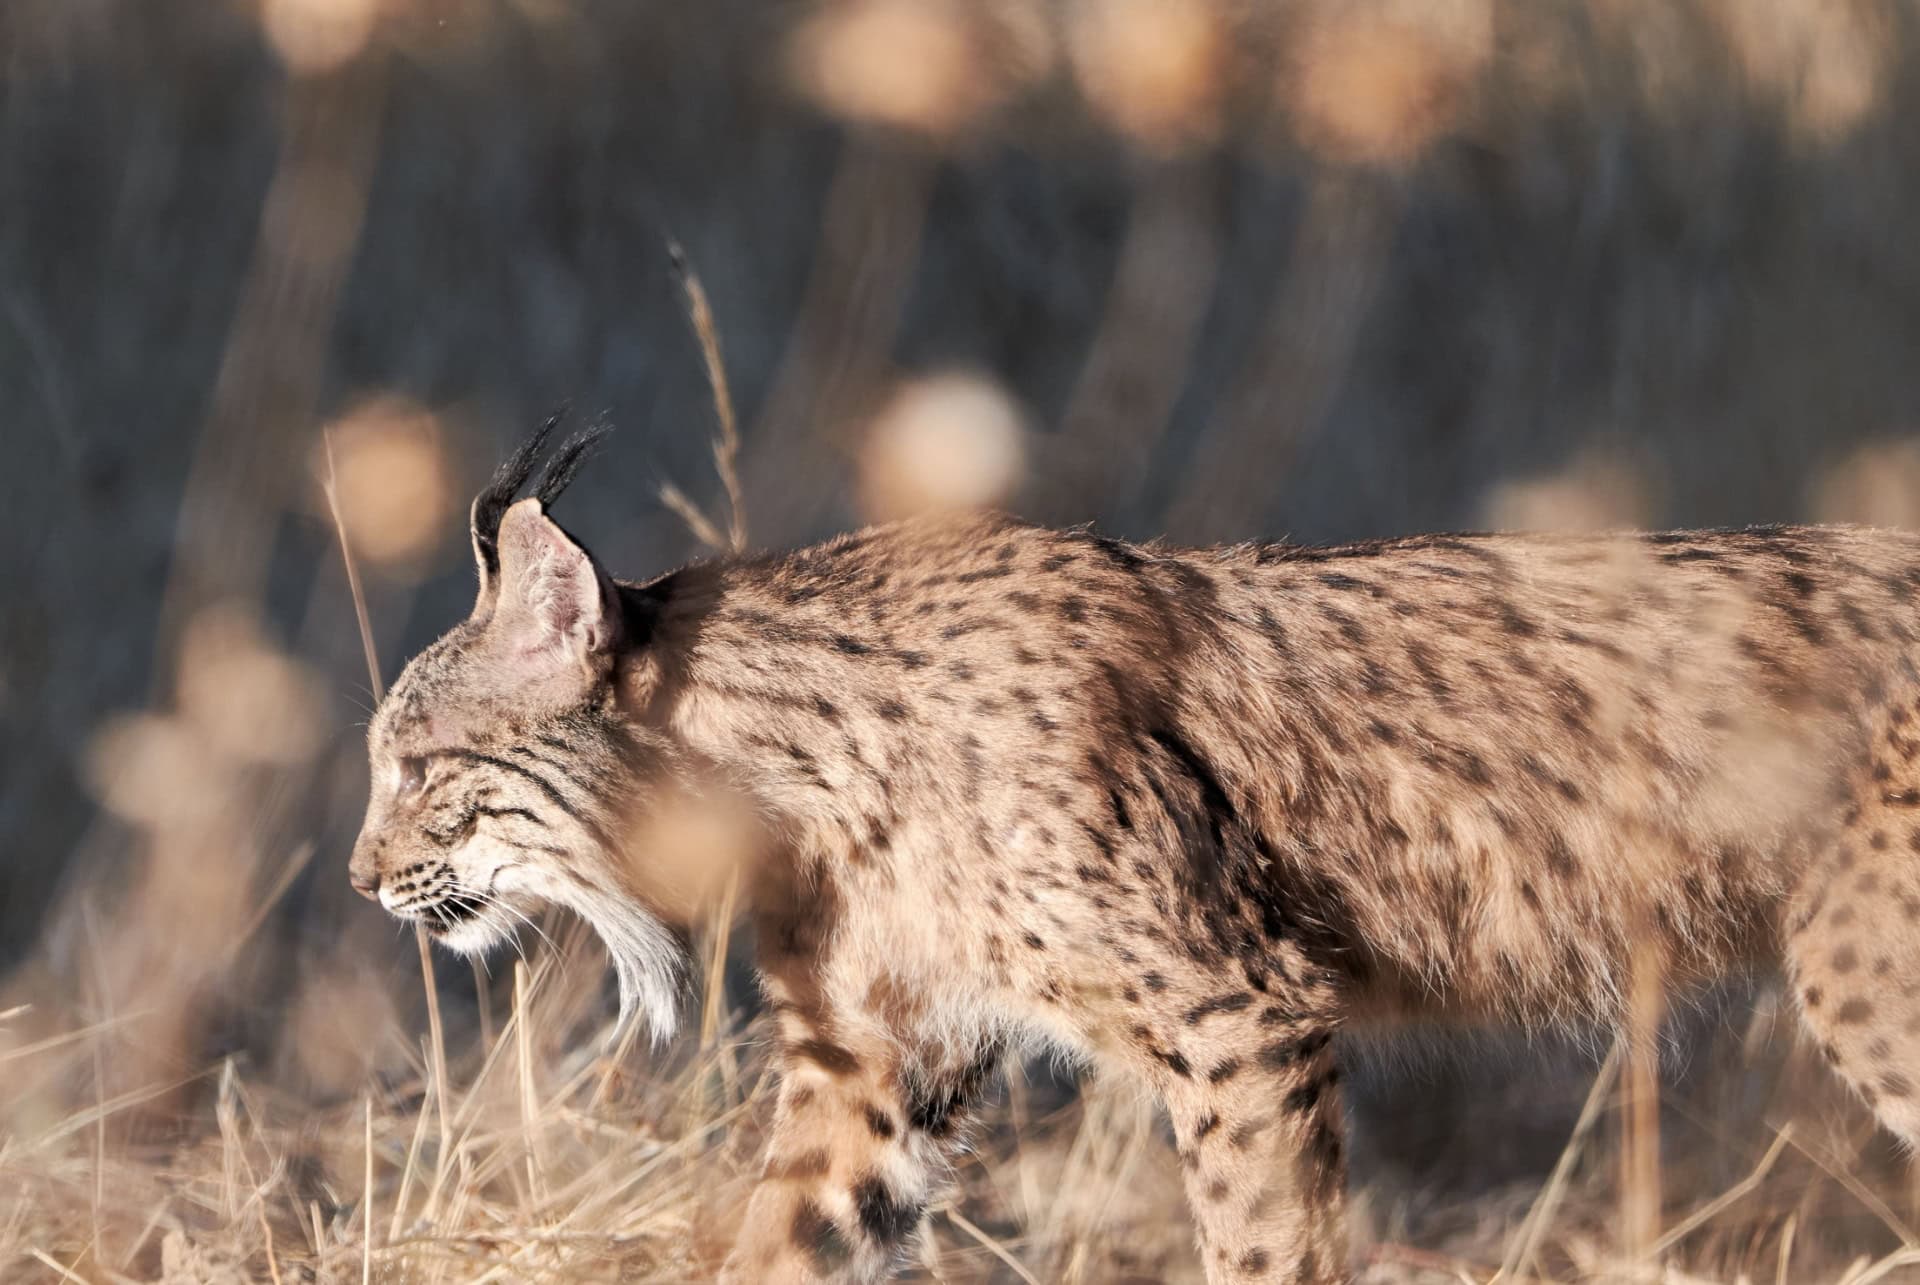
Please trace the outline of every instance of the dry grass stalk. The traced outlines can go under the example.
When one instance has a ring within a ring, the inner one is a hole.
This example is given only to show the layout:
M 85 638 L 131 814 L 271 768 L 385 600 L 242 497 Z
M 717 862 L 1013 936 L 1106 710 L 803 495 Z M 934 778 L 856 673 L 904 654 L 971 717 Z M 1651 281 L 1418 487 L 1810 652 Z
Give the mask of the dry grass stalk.
M 747 546 L 747 531 L 743 495 L 737 467 L 740 444 L 735 410 L 723 358 L 717 326 L 704 285 L 680 244 L 670 239 L 668 246 L 674 275 L 685 298 L 689 321 L 699 344 L 716 416 L 716 430 L 712 445 L 714 463 L 728 502 L 728 520 L 725 532 L 670 482 L 660 487 L 660 499 L 686 522 L 698 539 L 719 551 L 742 552 Z
M 1707 1224 L 1751 1193 L 1758 1189 L 1791 1139 L 1792 1128 L 1790 1124 L 1777 1131 L 1774 1141 L 1750 1174 L 1668 1230 L 1652 1247 L 1652 1253 L 1657 1256 L 1672 1248 L 1693 1231 Z
M 362 1236 L 362 1285 L 371 1285 L 372 1253 L 374 1240 L 373 1215 L 375 1200 L 373 1151 L 373 1109 L 371 1093 L 364 1097 L 365 1130 L 364 1137 L 364 1177 L 361 1202 L 364 1221 Z
M 1659 1041 L 1664 1012 L 1664 966 L 1649 935 L 1636 952 L 1626 1044 L 1626 1099 L 1623 1117 L 1621 1206 L 1623 1251 L 1628 1260 L 1635 1263 L 1657 1256 L 1661 1210 Z
M 323 432 L 323 442 L 328 471 L 323 483 L 323 489 L 338 541 L 348 583 L 350 598 L 353 605 L 373 697 L 376 704 L 384 699 L 384 689 L 362 584 L 338 500 L 337 477 L 331 435 Z
M 1512 1282 L 1526 1277 L 1532 1268 L 1546 1232 L 1567 1192 L 1571 1175 L 1589 1135 L 1598 1122 L 1618 1076 L 1623 1054 L 1623 1043 L 1617 1040 L 1601 1066 L 1587 1095 L 1574 1128 L 1549 1177 L 1531 1206 L 1517 1234 L 1510 1240 L 1507 1253 L 1494 1277 L 1495 1281 Z

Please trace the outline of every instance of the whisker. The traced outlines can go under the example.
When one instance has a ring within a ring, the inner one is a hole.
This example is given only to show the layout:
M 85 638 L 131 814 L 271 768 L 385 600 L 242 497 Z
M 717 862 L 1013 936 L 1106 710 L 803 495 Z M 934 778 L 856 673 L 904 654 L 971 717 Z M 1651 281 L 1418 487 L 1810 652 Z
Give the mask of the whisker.
M 483 905 L 491 906 L 516 919 L 534 931 L 554 954 L 564 972 L 565 960 L 556 944 L 532 918 L 501 900 L 496 894 L 473 889 L 462 889 L 463 893 Z
M 514 919 L 532 926 L 526 916 L 486 893 L 471 891 L 464 894 L 471 900 L 484 908 L 490 907 Z M 510 924 L 506 936 L 515 952 L 523 962 L 528 962 L 518 934 L 519 924 Z

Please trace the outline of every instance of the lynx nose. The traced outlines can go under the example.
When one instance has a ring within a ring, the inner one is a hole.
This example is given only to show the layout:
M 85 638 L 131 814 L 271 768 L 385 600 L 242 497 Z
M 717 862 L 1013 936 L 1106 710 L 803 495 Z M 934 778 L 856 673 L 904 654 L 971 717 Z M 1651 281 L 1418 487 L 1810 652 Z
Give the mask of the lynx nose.
M 381 882 L 379 854 L 382 845 L 376 833 L 371 835 L 365 827 L 356 839 L 348 865 L 350 887 L 367 899 L 376 899 Z

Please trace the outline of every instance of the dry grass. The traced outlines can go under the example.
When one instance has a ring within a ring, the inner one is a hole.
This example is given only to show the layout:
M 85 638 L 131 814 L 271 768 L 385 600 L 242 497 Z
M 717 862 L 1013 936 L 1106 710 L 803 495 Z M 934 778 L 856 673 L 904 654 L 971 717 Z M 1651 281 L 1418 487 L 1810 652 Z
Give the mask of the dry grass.
M 380 1030 L 358 1012 L 352 1039 L 408 1049 L 400 1063 L 351 1090 L 319 1093 L 296 1077 L 229 1058 L 104 1095 L 101 1067 L 126 1055 L 130 1016 L 70 1026 L 73 1014 L 28 1004 L 0 1011 L 0 1071 L 9 1087 L 0 1122 L 0 1258 L 8 1280 L 149 1281 L 674 1281 L 704 1279 L 716 1266 L 745 1199 L 771 1098 L 759 1027 L 739 1009 L 719 1016 L 710 1035 L 651 1058 L 628 1043 L 611 1048 L 599 950 L 578 926 L 545 925 L 557 944 L 538 943 L 491 992 L 486 1013 L 448 1013 L 454 1035 L 391 1016 Z M 1742 1134 L 1709 1143 L 1711 1094 L 1668 1104 L 1668 1134 L 1694 1140 L 1665 1173 L 1664 1231 L 1653 1236 L 1623 1217 L 1614 1140 L 1634 1114 L 1613 1057 L 1604 1064 L 1559 1164 L 1542 1186 L 1463 1191 L 1451 1198 L 1389 1178 L 1357 1186 L 1366 1281 L 1844 1281 L 1911 1280 L 1920 1260 L 1899 1165 L 1855 1114 L 1836 1127 L 1831 1100 L 1777 1127 L 1744 1120 Z M 1095 1083 L 1076 1098 L 1017 1074 L 958 1175 L 954 1201 L 932 1212 L 916 1275 L 944 1281 L 1197 1280 L 1171 1151 L 1141 1098 L 1124 1084 Z M 1788 1065 L 1771 1109 L 1806 1103 Z M 1784 1072 L 1763 1044 L 1747 1074 Z M 1742 1156 L 1743 1170 L 1715 1187 L 1710 1175 Z

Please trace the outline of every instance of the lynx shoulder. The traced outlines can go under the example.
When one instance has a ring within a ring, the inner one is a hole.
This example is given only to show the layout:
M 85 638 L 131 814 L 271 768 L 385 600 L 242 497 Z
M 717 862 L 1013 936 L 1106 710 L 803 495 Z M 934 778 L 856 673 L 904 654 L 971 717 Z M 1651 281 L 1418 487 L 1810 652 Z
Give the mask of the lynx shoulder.
M 1149 1084 L 1171 1116 L 1209 1280 L 1345 1280 L 1339 1032 L 1410 1016 L 1555 1028 L 1617 1020 L 1638 968 L 1679 989 L 1758 962 L 1783 965 L 1811 1036 L 1892 1131 L 1920 1142 L 1920 694 L 1920 539 L 1897 532 L 1796 527 L 1618 536 L 1429 535 L 1338 547 L 1165 548 L 984 516 L 877 527 L 794 553 L 715 559 L 639 584 L 614 579 L 546 514 L 578 457 L 565 450 L 525 501 L 537 440 L 474 505 L 480 592 L 472 615 L 412 662 L 371 724 L 372 801 L 352 865 L 355 886 L 462 950 L 483 950 L 543 901 L 572 906 L 608 940 L 628 1007 L 671 1030 L 687 930 L 726 875 L 738 875 L 779 1040 L 783 1082 L 766 1164 L 726 1280 L 880 1280 L 909 1247 L 1001 1059 L 1038 1042 Z M 731 800 L 753 823 L 736 863 L 673 848 L 664 812 Z

